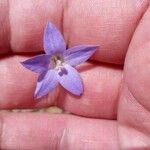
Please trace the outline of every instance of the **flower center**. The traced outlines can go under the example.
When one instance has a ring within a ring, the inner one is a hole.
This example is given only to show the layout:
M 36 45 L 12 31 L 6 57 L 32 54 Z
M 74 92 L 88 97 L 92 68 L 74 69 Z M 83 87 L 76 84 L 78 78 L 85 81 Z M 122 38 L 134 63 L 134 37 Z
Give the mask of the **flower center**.
M 54 55 L 51 59 L 54 65 L 54 68 L 57 70 L 59 70 L 63 68 L 63 58 L 59 55 Z

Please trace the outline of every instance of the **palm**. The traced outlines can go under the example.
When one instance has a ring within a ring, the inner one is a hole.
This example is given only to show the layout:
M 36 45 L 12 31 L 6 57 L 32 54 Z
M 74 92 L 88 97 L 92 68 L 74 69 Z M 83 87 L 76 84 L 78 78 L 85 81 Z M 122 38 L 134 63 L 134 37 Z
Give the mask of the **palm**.
M 63 114 L 59 115 L 39 114 L 17 114 L 1 113 L 0 116 L 1 121 L 0 128 L 1 141 L 0 145 L 1 149 L 66 149 L 72 150 L 81 149 L 119 149 L 119 145 L 123 149 L 145 149 L 150 147 L 149 143 L 150 139 L 150 116 L 149 111 L 150 107 L 149 96 L 150 98 L 149 90 L 150 86 L 149 73 L 149 62 L 150 56 L 149 51 L 150 47 L 148 42 L 150 33 L 149 26 L 150 9 L 148 9 L 141 22 L 138 28 L 136 23 L 139 21 L 141 16 L 145 11 L 148 5 L 148 1 L 135 0 L 133 4 L 130 0 L 126 1 L 126 8 L 118 6 L 124 6 L 125 2 L 116 0 L 116 14 L 110 1 L 101 3 L 101 0 L 87 1 L 84 5 L 80 5 L 80 0 L 72 1 L 68 4 L 70 9 L 66 9 L 64 23 L 64 34 L 69 46 L 75 45 L 80 43 L 97 44 L 101 45 L 101 48 L 93 58 L 93 60 L 79 67 L 82 76 L 84 81 L 85 91 L 83 96 L 79 99 L 64 93 L 63 89 L 59 88 L 42 100 L 38 102 L 33 101 L 33 95 L 37 76 L 31 72 L 22 67 L 19 62 L 31 56 L 29 55 L 23 55 L 23 52 L 38 51 L 43 48 L 40 42 L 42 38 L 42 32 L 45 20 L 54 20 L 55 24 L 60 28 L 61 14 L 56 8 L 50 9 L 46 6 L 50 4 L 61 9 L 61 7 L 55 1 L 41 2 L 38 7 L 32 2 L 29 4 L 23 1 L 17 1 L 9 4 L 13 9 L 10 17 L 14 18 L 10 21 L 11 27 L 11 48 L 15 53 L 12 55 L 2 56 L 0 64 L 0 88 L 1 92 L 0 97 L 0 108 L 39 108 L 56 104 L 60 107 L 76 115 L 72 115 L 67 115 Z M 8 32 L 0 31 L 0 47 L 2 52 L 6 52 L 9 48 L 8 39 Z M 20 13 L 17 17 L 12 16 L 15 11 Z M 4 7 L 1 14 L 5 15 L 7 9 Z M 91 21 L 96 22 L 95 26 L 91 25 Z M 5 29 L 7 31 L 9 29 L 6 22 Z M 36 25 L 34 24 L 40 20 L 41 24 Z M 80 17 L 75 20 L 77 13 Z M 133 34 L 132 42 L 128 45 Z M 125 54 L 126 56 L 124 65 L 123 65 Z M 89 13 L 92 9 L 93 15 Z M 100 17 L 99 14 L 106 14 Z M 0 7 L 5 5 L 0 3 Z M 29 8 L 28 12 L 25 8 Z M 119 16 L 123 15 L 123 19 Z M 77 117 L 77 115 L 85 117 Z M 133 36 L 134 29 L 136 30 Z M 108 7 L 108 10 L 104 9 Z M 37 16 L 41 10 L 41 13 Z M 111 15 L 113 12 L 114 16 Z

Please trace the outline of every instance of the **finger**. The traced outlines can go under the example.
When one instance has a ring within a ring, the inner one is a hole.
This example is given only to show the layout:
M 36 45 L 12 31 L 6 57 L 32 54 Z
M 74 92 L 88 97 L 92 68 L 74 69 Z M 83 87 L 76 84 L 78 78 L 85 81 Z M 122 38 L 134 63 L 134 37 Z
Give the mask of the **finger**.
M 10 47 L 10 42 L 9 44 L 10 40 L 9 28 L 9 24 L 8 11 L 9 13 L 8 1 L 6 0 L 2 1 L 0 1 L 0 27 L 1 25 L 0 30 L 0 54 L 3 53 L 5 53 L 9 51 Z
M 150 142 L 149 144 L 150 138 L 150 100 L 149 102 L 150 96 L 150 91 L 149 93 L 150 85 L 150 80 L 149 76 L 150 72 L 150 63 L 149 65 L 150 57 L 150 41 L 149 43 L 150 37 L 150 28 L 148 28 L 150 24 L 150 8 L 149 8 L 141 21 L 140 25 L 139 26 L 136 31 L 127 54 L 125 66 L 124 81 L 123 90 L 120 99 L 118 114 L 119 126 L 119 132 L 121 149 L 149 149 L 150 147 Z M 134 138 L 137 137 L 139 138 Z M 127 140 L 129 139 L 130 141 Z
M 19 56 L 6 56 L 1 59 L 0 66 L 0 80 L 1 84 L 0 89 L 1 89 L 0 100 L 0 108 L 20 108 L 35 107 L 33 106 L 38 107 L 38 101 L 33 100 L 34 98 L 34 94 L 36 82 L 38 75 L 24 68 L 23 67 L 20 62 L 22 62 L 27 57 Z M 56 98 L 56 94 L 57 90 L 55 92 L 51 92 L 53 93 L 49 96 L 50 101 L 47 101 L 44 97 L 40 104 L 40 107 L 46 106 L 52 104 Z
M 150 84 L 149 73 L 150 67 L 149 63 L 150 57 L 150 50 L 149 52 L 150 46 L 150 31 L 149 27 L 150 23 L 150 8 L 149 8 L 143 18 L 135 34 L 127 56 L 126 66 L 126 70 L 127 70 L 125 75 L 127 84 L 128 84 L 130 90 L 138 101 L 144 105 L 144 106 L 150 110 L 150 100 L 149 102 L 150 94 L 149 90 Z M 134 80 L 131 79 L 134 78 Z
M 89 0 L 85 3 L 81 3 L 81 0 L 72 1 L 68 1 L 68 8 L 65 15 L 64 22 L 64 34 L 66 35 L 69 46 L 84 43 L 89 43 L 93 44 L 100 45 L 100 49 L 96 52 L 94 56 L 94 60 L 102 61 L 112 63 L 123 64 L 124 58 L 133 33 L 143 12 L 144 12 L 147 7 L 148 2 L 147 0 L 143 1 L 137 0 L 132 1 L 130 0 L 109 0 L 105 1 L 101 0 L 95 0 L 93 1 Z M 76 17 L 78 13 L 78 17 Z
M 30 150 L 34 149 L 39 150 L 43 149 L 46 150 L 50 150 L 48 149 L 55 150 L 55 149 L 62 150 L 70 149 L 73 150 L 80 149 L 85 150 L 90 149 L 94 149 L 96 150 L 105 148 L 106 149 L 115 149 L 115 150 L 119 149 L 118 145 L 117 136 L 117 125 L 115 121 L 98 120 L 82 118 L 69 115 L 62 115 L 34 114 L 12 114 L 1 114 L 1 129 L 0 133 L 1 137 L 1 143 L 0 148 L 9 150 L 14 149 L 26 149 Z
M 140 1 L 142 0 L 122 0 L 124 1 L 117 0 L 113 1 L 109 0 L 109 1 L 96 0 L 92 1 L 88 0 L 83 5 L 81 0 L 71 1 L 70 0 L 57 2 L 56 0 L 38 1 L 38 3 L 34 0 L 24 0 L 20 1 L 18 0 L 9 1 L 9 16 L 10 28 L 4 25 L 2 31 L 5 30 L 9 32 L 11 36 L 10 45 L 12 51 L 17 52 L 24 52 L 39 51 L 43 50 L 42 42 L 43 40 L 43 30 L 45 25 L 48 20 L 52 21 L 60 30 L 64 33 L 66 41 L 69 47 L 74 45 L 81 44 L 93 44 L 100 45 L 101 48 L 97 51 L 94 57 L 95 60 L 122 64 L 124 59 L 125 53 L 133 33 L 140 18 L 143 13 L 146 9 L 148 4 L 148 0 Z M 5 50 L 3 47 L 8 47 L 9 42 L 0 42 L 5 45 L 0 46 Z M 0 32 L 0 37 L 8 37 L 7 33 Z M 4 11 L 1 16 L 3 17 L 6 13 Z M 2 23 L 3 24 L 6 22 L 3 18 Z M 4 10 L 4 8 L 0 5 Z
M 45 97 L 39 101 L 34 100 L 33 97 L 37 79 L 37 75 L 30 71 L 24 68 L 19 62 L 28 58 L 17 56 L 13 56 L 11 57 L 7 57 L 1 60 L 0 64 L 1 68 L 0 73 L 0 88 L 1 92 L 0 97 L 0 108 L 23 108 L 40 107 L 49 106 L 57 103 L 58 106 L 68 111 L 81 115 L 109 118 L 116 118 L 117 101 L 121 79 L 121 75 L 122 73 L 121 68 L 101 64 L 101 66 L 91 63 L 87 63 L 82 65 L 77 68 L 80 73 L 84 83 L 84 93 L 82 97 L 76 97 L 72 96 L 61 88 L 58 88 L 52 92 L 50 92 L 48 96 Z
M 78 98 L 69 94 L 65 94 L 67 93 L 62 89 L 61 90 L 65 92 L 60 92 L 59 97 L 57 100 L 57 105 L 65 110 L 75 114 L 80 115 L 91 117 L 104 118 L 115 119 L 116 117 L 119 91 L 121 80 L 122 72 L 121 68 L 104 65 L 99 66 L 97 65 L 88 64 L 80 66 L 78 70 L 80 71 L 84 82 L 84 94 L 83 96 Z

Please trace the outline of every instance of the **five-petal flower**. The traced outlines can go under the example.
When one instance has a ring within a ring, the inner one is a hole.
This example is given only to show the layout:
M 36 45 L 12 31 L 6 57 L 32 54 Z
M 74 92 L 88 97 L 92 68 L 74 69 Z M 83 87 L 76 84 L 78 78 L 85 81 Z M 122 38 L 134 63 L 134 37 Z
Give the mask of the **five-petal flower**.
M 40 74 L 37 83 L 36 89 L 34 94 L 35 98 L 39 98 L 48 94 L 49 91 L 52 91 L 60 82 L 60 85 L 73 94 L 76 95 L 80 96 L 83 92 L 83 85 L 82 80 L 79 74 L 75 68 L 72 68 L 84 62 L 90 58 L 96 50 L 97 46 L 91 45 L 81 45 L 70 48 L 66 51 L 66 45 L 63 37 L 56 27 L 51 23 L 49 22 L 46 27 L 44 33 L 44 48 L 45 54 L 42 54 L 31 58 L 23 62 L 22 63 L 23 66 L 30 70 Z

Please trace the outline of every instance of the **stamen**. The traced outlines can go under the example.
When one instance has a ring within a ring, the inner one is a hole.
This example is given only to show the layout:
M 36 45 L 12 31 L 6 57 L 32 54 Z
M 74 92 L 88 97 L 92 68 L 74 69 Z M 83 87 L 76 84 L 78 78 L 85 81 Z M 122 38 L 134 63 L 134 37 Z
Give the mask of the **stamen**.
M 51 59 L 54 65 L 54 68 L 57 70 L 61 69 L 63 66 L 63 61 L 62 57 L 58 55 L 54 55 Z

